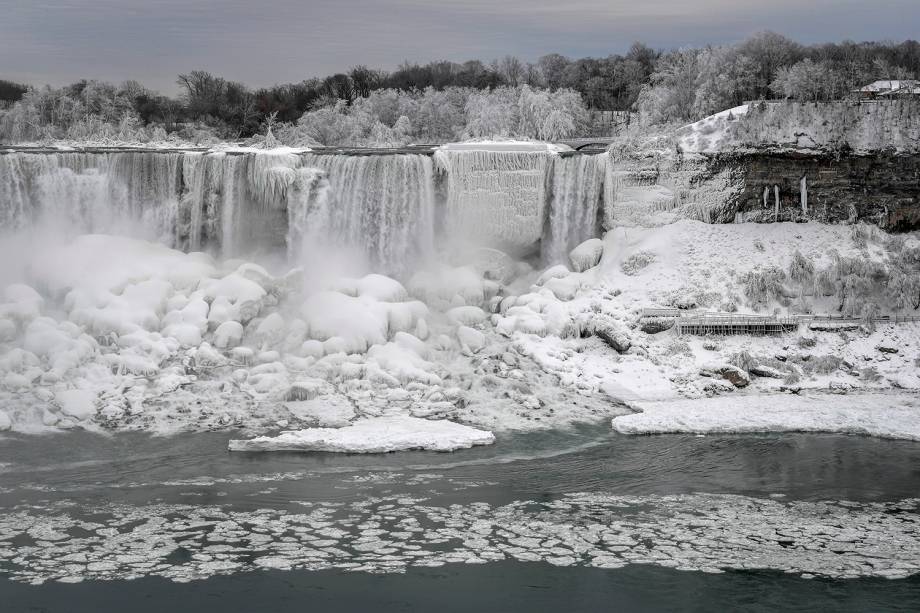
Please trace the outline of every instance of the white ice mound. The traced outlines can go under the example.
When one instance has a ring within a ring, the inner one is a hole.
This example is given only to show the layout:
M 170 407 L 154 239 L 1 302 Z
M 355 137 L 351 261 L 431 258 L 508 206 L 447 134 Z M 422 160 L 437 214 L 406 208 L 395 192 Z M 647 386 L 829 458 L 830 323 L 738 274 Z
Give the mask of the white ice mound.
M 815 432 L 846 433 L 920 441 L 920 402 L 915 396 L 891 394 L 851 394 L 847 395 L 815 395 L 809 396 L 785 395 L 734 396 L 654 402 L 633 403 L 643 412 L 616 417 L 612 421 L 613 429 L 624 434 L 690 433 Z
M 382 453 L 395 451 L 420 449 L 446 452 L 475 446 L 493 444 L 495 439 L 492 433 L 448 421 L 435 421 L 405 416 L 385 416 L 361 419 L 344 428 L 317 428 L 293 431 L 285 431 L 274 437 L 260 437 L 249 440 L 230 440 L 229 451 L 321 451 L 351 453 Z
M 31 270 L 38 281 L 53 292 L 65 291 L 74 288 L 99 291 L 120 289 L 131 283 L 154 278 L 167 281 L 177 288 L 184 288 L 196 284 L 203 278 L 213 276 L 216 271 L 210 257 L 201 253 L 186 254 L 156 243 L 124 237 L 104 235 L 82 235 L 67 243 L 49 248 L 37 256 Z
M 573 268 L 577 272 L 582 272 L 596 266 L 600 261 L 603 254 L 604 247 L 602 239 L 594 238 L 585 241 L 573 249 L 569 255 Z

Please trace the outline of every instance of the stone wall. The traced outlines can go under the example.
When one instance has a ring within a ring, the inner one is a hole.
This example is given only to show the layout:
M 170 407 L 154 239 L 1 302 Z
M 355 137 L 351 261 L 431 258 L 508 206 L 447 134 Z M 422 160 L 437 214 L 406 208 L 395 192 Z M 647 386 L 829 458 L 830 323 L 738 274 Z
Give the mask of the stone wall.
M 739 169 L 742 180 L 741 188 L 731 195 L 714 222 L 746 221 L 761 222 L 813 220 L 828 222 L 862 221 L 875 224 L 890 231 L 920 230 L 920 156 L 886 154 L 864 155 L 810 155 L 795 153 L 770 152 L 710 156 L 710 170 L 725 168 Z M 807 193 L 807 209 L 802 208 L 802 193 L 803 177 Z

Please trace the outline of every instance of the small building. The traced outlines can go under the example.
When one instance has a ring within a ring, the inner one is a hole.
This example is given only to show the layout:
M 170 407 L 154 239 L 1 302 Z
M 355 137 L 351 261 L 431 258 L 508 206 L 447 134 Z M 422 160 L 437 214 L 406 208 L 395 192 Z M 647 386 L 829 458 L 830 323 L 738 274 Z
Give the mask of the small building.
M 920 80 L 879 80 L 853 91 L 860 99 L 888 99 L 902 97 L 916 97 L 920 98 Z

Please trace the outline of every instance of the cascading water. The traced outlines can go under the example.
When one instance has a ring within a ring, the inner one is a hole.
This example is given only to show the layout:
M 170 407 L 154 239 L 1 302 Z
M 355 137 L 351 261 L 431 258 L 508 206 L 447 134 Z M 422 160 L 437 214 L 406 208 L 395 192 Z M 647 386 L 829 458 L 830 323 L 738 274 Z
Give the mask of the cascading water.
M 320 254 L 323 245 L 357 248 L 375 270 L 397 272 L 433 253 L 435 237 L 460 238 L 518 253 L 531 253 L 542 237 L 544 258 L 560 261 L 577 242 L 596 235 L 597 209 L 603 187 L 606 156 L 559 157 L 547 150 L 500 151 L 442 150 L 433 158 L 418 154 L 374 155 L 338 155 L 275 150 L 260 152 L 154 152 L 150 151 L 33 153 L 15 152 L 0 155 L 0 228 L 11 231 L 51 223 L 66 233 L 114 233 L 151 239 L 187 251 L 208 250 L 229 258 L 284 250 L 295 260 L 308 243 Z M 442 180 L 447 203 L 442 214 L 436 215 L 437 182 Z M 435 177 L 435 162 L 443 174 Z
M 607 154 L 599 155 L 582 155 L 554 158 L 552 170 L 552 192 L 548 222 L 541 247 L 544 263 L 549 264 L 566 262 L 568 253 L 581 242 L 598 235 L 598 210 L 602 200 Z
M 328 188 L 301 190 L 301 198 L 293 204 L 299 209 L 290 214 L 303 223 L 309 218 L 312 232 L 334 237 L 340 245 L 362 248 L 369 260 L 387 271 L 398 271 L 432 252 L 434 241 L 434 177 L 432 160 L 427 156 L 413 154 L 356 156 L 342 155 L 304 154 L 302 166 L 321 170 L 328 181 Z M 294 229 L 298 234 L 293 241 L 303 240 L 303 230 Z M 316 200 L 302 199 L 304 193 L 317 195 Z
M 171 244 L 180 182 L 180 166 L 183 156 L 179 153 L 143 153 L 139 152 L 105 153 L 62 152 L 55 154 L 13 153 L 0 155 L 0 227 L 13 230 L 26 228 L 38 224 L 52 224 L 69 231 L 132 234 L 160 240 Z
M 542 237 L 546 206 L 547 182 L 547 170 L 552 154 L 545 150 L 541 151 L 526 150 L 521 151 L 461 150 L 446 149 L 436 152 L 436 162 L 447 178 L 447 205 L 445 215 L 445 233 L 452 237 L 465 237 L 478 243 L 519 253 L 525 253 L 533 249 Z

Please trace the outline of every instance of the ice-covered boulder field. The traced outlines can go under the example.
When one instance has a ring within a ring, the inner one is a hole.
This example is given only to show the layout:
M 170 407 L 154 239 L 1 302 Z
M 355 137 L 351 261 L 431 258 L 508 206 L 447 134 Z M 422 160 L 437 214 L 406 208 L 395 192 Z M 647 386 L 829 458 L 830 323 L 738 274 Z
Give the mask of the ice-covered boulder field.
M 263 165 L 269 179 L 252 180 L 260 165 L 240 162 L 250 193 L 259 185 L 278 193 L 262 202 L 229 199 L 229 163 L 221 157 L 223 182 L 209 183 L 197 205 L 163 223 L 185 237 L 192 221 L 236 244 L 259 241 L 232 220 L 268 217 L 268 234 L 279 219 L 289 218 L 282 249 L 242 259 L 179 249 L 111 227 L 103 234 L 23 230 L 3 236 L 0 305 L 0 429 L 31 434 L 77 428 L 104 431 L 232 431 L 231 450 L 299 450 L 377 452 L 405 449 L 453 450 L 491 443 L 508 431 L 559 428 L 578 422 L 611 423 L 623 433 L 789 430 L 824 430 L 919 439 L 920 324 L 910 320 L 920 305 L 920 238 L 914 233 L 891 235 L 871 226 L 792 223 L 714 225 L 685 219 L 651 227 L 612 225 L 603 233 L 597 221 L 605 207 L 602 161 L 551 163 L 526 150 L 526 164 L 508 167 L 521 175 L 507 185 L 530 185 L 537 201 L 515 209 L 526 217 L 509 219 L 517 245 L 543 239 L 541 254 L 504 254 L 493 247 L 435 248 L 434 194 L 398 197 L 412 181 L 431 179 L 431 161 L 401 160 L 391 167 L 367 159 L 348 164 L 348 179 L 332 177 L 339 167 L 324 159 L 325 169 L 307 169 L 284 153 L 284 166 Z M 674 316 L 707 312 L 791 316 L 819 313 L 849 317 L 843 322 L 800 323 L 778 336 L 679 336 Z M 443 151 L 440 165 L 448 171 L 471 167 L 475 172 L 447 202 L 457 228 L 474 224 L 464 208 L 479 191 L 504 185 L 482 165 L 504 153 L 500 148 L 467 160 L 467 150 Z M 365 262 L 345 267 L 330 246 L 359 240 L 365 231 Z M 490 221 L 488 237 L 502 236 L 499 197 L 480 202 Z M 532 176 L 563 173 L 546 194 Z M 215 201 L 224 214 L 205 223 Z M 582 195 L 573 199 L 562 194 L 565 185 Z M 376 190 L 389 195 L 384 201 L 367 196 Z M 580 213 L 590 201 L 590 222 Z M 536 213 L 549 225 L 533 224 Z

